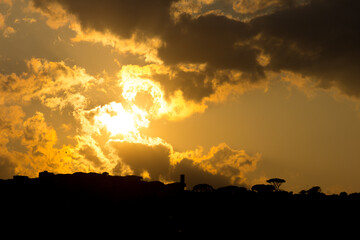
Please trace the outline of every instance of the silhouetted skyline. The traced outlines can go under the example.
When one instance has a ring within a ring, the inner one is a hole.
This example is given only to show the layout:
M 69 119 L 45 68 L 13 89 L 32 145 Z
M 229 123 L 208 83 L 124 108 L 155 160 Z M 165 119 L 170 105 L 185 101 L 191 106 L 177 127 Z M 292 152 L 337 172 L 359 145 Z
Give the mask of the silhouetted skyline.
M 167 184 L 157 181 L 144 181 L 142 177 L 133 175 L 125 176 L 112 176 L 107 173 L 87 173 L 79 172 L 71 174 L 56 174 L 45 171 L 40 173 L 38 178 L 30 178 L 26 176 L 15 176 L 11 179 L 0 181 L 1 205 L 8 207 L 2 211 L 3 219 L 11 220 L 13 229 L 26 229 L 30 230 L 40 225 L 50 233 L 55 233 L 56 227 L 66 223 L 61 229 L 61 234 L 68 234 L 84 236 L 102 233 L 106 235 L 114 232 L 130 233 L 150 236 L 154 234 L 169 236 L 179 235 L 186 236 L 193 234 L 220 234 L 224 235 L 237 233 L 245 231 L 255 231 L 260 228 L 270 232 L 263 232 L 259 235 L 272 236 L 276 234 L 270 223 L 276 224 L 281 223 L 283 229 L 291 233 L 305 234 L 303 227 L 307 226 L 322 227 L 338 226 L 336 232 L 342 231 L 343 224 L 349 221 L 358 222 L 350 218 L 352 214 L 357 214 L 360 209 L 360 193 L 342 193 L 338 195 L 327 195 L 321 192 L 321 188 L 316 186 L 308 190 L 296 194 L 277 189 L 272 185 L 254 185 L 251 190 L 244 187 L 230 186 L 221 187 L 216 189 L 207 184 L 198 184 L 191 190 L 184 190 L 186 175 L 179 176 L 179 182 Z M 313 232 L 316 236 L 319 232 Z
M 320 199 L 325 197 L 344 199 L 348 197 L 355 199 L 360 199 L 360 193 L 354 192 L 352 193 L 342 192 L 338 194 L 327 194 L 323 193 L 320 186 L 314 186 L 308 189 L 304 189 L 297 193 L 285 191 L 279 185 L 286 183 L 286 179 L 272 178 L 265 181 L 269 184 L 257 184 L 246 187 L 229 185 L 216 188 L 206 183 L 200 183 L 196 184 L 191 188 L 186 188 L 185 174 L 179 174 L 177 182 L 166 183 L 159 181 L 149 181 L 140 176 L 133 175 L 119 176 L 113 176 L 106 172 L 101 173 L 89 172 L 77 172 L 70 174 L 57 174 L 47 171 L 39 172 L 38 178 L 31 178 L 27 176 L 16 175 L 11 179 L 0 179 L 1 191 L 14 190 L 18 187 L 22 190 L 40 187 L 41 191 L 46 191 L 50 189 L 57 191 L 73 192 L 74 193 L 78 192 L 83 193 L 83 191 L 106 196 L 113 198 L 120 198 L 124 197 L 137 198 L 152 196 L 160 196 L 170 194 L 180 194 L 184 191 L 210 194 L 215 192 L 232 195 L 243 194 L 246 192 L 258 193 L 260 197 L 265 197 L 271 193 L 287 194 L 292 196 L 296 195 L 304 197 L 316 198 Z

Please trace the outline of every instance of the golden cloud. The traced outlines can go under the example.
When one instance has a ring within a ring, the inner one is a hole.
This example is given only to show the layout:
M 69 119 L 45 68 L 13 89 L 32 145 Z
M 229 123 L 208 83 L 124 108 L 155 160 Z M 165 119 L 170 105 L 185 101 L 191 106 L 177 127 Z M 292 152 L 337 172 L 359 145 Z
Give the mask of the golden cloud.
M 174 166 L 181 165 L 182 159 L 187 159 L 191 160 L 193 165 L 215 176 L 217 175 L 222 176 L 227 178 L 230 184 L 243 184 L 246 180 L 245 173 L 252 171 L 256 169 L 257 162 L 261 159 L 261 155 L 258 153 L 253 156 L 249 156 L 244 150 L 239 150 L 231 149 L 226 143 L 222 143 L 216 146 L 213 146 L 207 154 L 203 154 L 203 150 L 200 146 L 198 149 L 191 151 L 187 151 L 183 153 L 174 153 L 172 156 L 172 162 Z
M 181 14 L 188 14 L 196 16 L 197 15 L 201 12 L 203 5 L 209 5 L 215 2 L 213 1 L 215 0 L 182 0 L 178 1 L 174 1 L 171 6 L 170 11 L 170 13 L 172 17 L 175 22 L 178 21 Z
M 244 14 L 248 14 L 250 13 L 252 14 L 270 7 L 278 7 L 285 1 L 279 0 L 236 0 L 232 2 L 234 11 Z
M 102 32 L 91 29 L 83 29 L 79 23 L 73 22 L 70 26 L 71 29 L 76 32 L 76 36 L 70 40 L 74 42 L 79 42 L 83 41 L 87 42 L 100 43 L 104 46 L 110 46 L 116 51 L 121 54 L 126 54 L 128 53 L 140 56 L 147 62 L 156 63 L 162 63 L 162 60 L 158 58 L 157 54 L 157 50 L 163 43 L 159 38 L 155 37 L 146 37 L 142 36 L 138 33 L 133 33 L 130 38 L 122 38 L 113 34 L 108 31 Z
M 0 110 L 1 114 L 0 119 L 0 149 L 5 149 L 7 144 L 11 138 L 16 138 L 21 136 L 22 134 L 21 127 L 25 114 L 20 106 L 15 105 L 11 106 L 1 106 L 0 104 Z
M 142 66 L 134 65 L 125 65 L 118 74 L 116 82 L 89 75 L 83 68 L 76 66 L 69 66 L 62 62 L 55 62 L 37 58 L 32 58 L 26 62 L 28 71 L 21 74 L 0 75 L 1 111 L 10 115 L 0 121 L 1 136 L 0 140 L 2 153 L 0 157 L 0 165 L 9 169 L 3 174 L 23 174 L 33 177 L 45 170 L 61 173 L 80 171 L 105 171 L 115 174 L 142 174 L 154 180 L 159 179 L 170 181 L 177 179 L 174 174 L 181 169 L 200 172 L 209 178 L 221 178 L 226 183 L 241 184 L 245 179 L 245 173 L 254 169 L 260 156 L 250 156 L 241 150 L 234 150 L 224 144 L 213 147 L 207 155 L 197 149 L 184 152 L 175 151 L 172 145 L 163 139 L 144 135 L 142 129 L 147 128 L 152 120 L 162 118 L 169 120 L 176 120 L 186 118 L 197 112 L 204 112 L 208 103 L 222 101 L 234 89 L 221 82 L 221 77 L 228 77 L 227 82 L 235 81 L 242 74 L 232 71 L 217 72 L 212 78 L 206 78 L 207 84 L 215 89 L 213 93 L 196 101 L 185 97 L 182 88 L 175 86 L 173 91 L 165 91 L 169 88 L 164 81 L 159 81 L 159 76 L 171 82 L 182 74 L 203 74 L 209 67 L 205 64 L 181 64 L 171 66 L 155 63 Z M 97 94 L 110 91 L 116 89 L 116 97 L 105 99 L 93 97 Z M 59 142 L 61 131 L 72 139 L 72 144 L 63 144 Z M 141 105 L 141 95 L 147 97 L 146 103 Z M 19 106 L 27 106 L 28 117 Z M 48 121 L 58 117 L 64 120 Z M 45 107 L 45 111 L 36 110 Z M 8 123 L 11 118 L 13 123 Z
M 12 5 L 12 0 L 0 0 L 0 3 L 6 4 L 11 7 Z
M 163 117 L 169 120 L 178 120 L 186 118 L 196 113 L 202 113 L 207 109 L 209 103 L 216 103 L 223 102 L 231 95 L 238 95 L 253 89 L 267 89 L 268 80 L 254 82 L 245 80 L 239 81 L 242 78 L 247 78 L 243 72 L 235 70 L 220 70 L 211 74 L 211 78 L 206 76 L 204 81 L 212 89 L 210 94 L 206 92 L 198 101 L 190 99 L 184 96 L 183 85 L 188 85 L 193 84 L 185 79 L 180 81 L 179 78 L 186 77 L 181 74 L 201 74 L 206 75 L 207 68 L 206 64 L 178 64 L 175 68 L 157 64 L 143 65 L 145 66 L 131 65 L 124 65 L 118 74 L 120 85 L 124 88 L 123 96 L 128 99 L 134 100 L 137 94 L 143 91 L 149 93 L 152 97 L 152 107 L 149 112 L 151 113 L 153 118 Z M 200 81 L 195 88 L 186 91 L 205 91 L 206 86 L 202 87 Z
M 128 102 L 120 103 L 112 102 L 103 106 L 99 106 L 89 110 L 83 110 L 79 116 L 82 123 L 82 130 L 80 134 L 76 136 L 77 142 L 76 148 L 80 159 L 88 164 L 90 169 L 98 171 L 106 171 L 116 174 L 132 174 L 143 175 L 153 180 L 172 181 L 176 179 L 175 174 L 181 168 L 190 172 L 200 172 L 208 178 L 221 178 L 224 183 L 231 184 L 243 184 L 246 179 L 245 174 L 250 171 L 254 170 L 261 156 L 257 154 L 253 156 L 249 156 L 244 150 L 235 150 L 223 143 L 211 148 L 208 154 L 204 154 L 202 149 L 189 150 L 184 152 L 178 152 L 174 150 L 172 145 L 160 138 L 156 138 L 143 135 L 141 128 L 147 128 L 152 118 L 150 114 L 142 115 L 133 110 L 132 102 L 132 98 L 128 96 Z M 124 91 L 128 91 L 125 86 Z M 146 86 L 145 90 L 150 90 Z
M 5 19 L 4 14 L 3 16 L 0 12 L 0 29 L 3 29 L 5 26 Z
M 33 58 L 27 61 L 28 72 L 18 75 L 14 74 L 6 75 L 0 74 L 0 93 L 0 104 L 9 104 L 19 102 L 29 102 L 34 99 L 39 99 L 42 103 L 51 108 L 58 107 L 63 108 L 65 104 L 72 104 L 75 106 L 83 106 L 85 99 L 78 93 L 79 89 L 86 90 L 87 88 L 95 78 L 87 74 L 84 69 L 76 66 L 70 67 L 63 62 L 53 62 L 37 58 Z
M 43 16 L 47 18 L 46 23 L 49 27 L 53 29 L 57 29 L 71 23 L 75 22 L 75 17 L 67 12 L 65 10 L 59 3 L 53 2 L 49 2 L 46 4 L 41 4 L 40 2 L 34 1 L 30 1 L 29 4 L 25 10 L 25 11 L 30 12 L 39 13 Z
M 71 172 L 80 170 L 85 168 L 76 165 L 75 159 L 73 153 L 74 149 L 70 146 L 63 145 L 60 149 L 54 146 L 57 140 L 56 132 L 53 128 L 48 126 L 42 113 L 38 112 L 33 116 L 23 121 L 24 114 L 20 107 L 13 106 L 6 109 L 1 109 L 2 111 L 12 113 L 7 116 L 12 118 L 11 126 L 4 124 L 1 125 L 1 143 L 0 148 L 2 153 L 0 158 L 3 166 L 7 168 L 2 170 L 3 171 L 10 172 L 14 174 L 27 175 L 31 177 L 36 177 L 39 171 L 48 170 L 56 172 Z M 12 149 L 9 149 L 6 143 L 15 139 L 20 139 L 20 143 L 26 149 L 21 151 Z M 2 123 L 6 122 L 10 123 L 2 119 Z M 5 176 L 9 178 L 13 176 Z

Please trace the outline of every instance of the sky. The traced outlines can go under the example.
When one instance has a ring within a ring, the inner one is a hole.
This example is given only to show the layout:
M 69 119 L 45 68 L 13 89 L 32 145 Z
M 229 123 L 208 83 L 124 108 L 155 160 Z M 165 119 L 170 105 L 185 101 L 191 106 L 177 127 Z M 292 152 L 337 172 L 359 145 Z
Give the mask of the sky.
M 16 175 L 38 176 L 38 172 L 47 170 L 56 173 L 91 172 L 108 172 L 113 175 L 139 174 L 146 180 L 169 182 L 179 181 L 179 174 L 185 174 L 188 190 L 197 184 L 206 183 L 216 187 L 231 185 L 250 187 L 255 184 L 264 184 L 268 178 L 285 178 L 284 190 L 297 192 L 319 185 L 325 193 L 360 192 L 360 47 L 360 16 L 358 12 L 360 2 L 355 0 L 109 0 L 98 1 L 82 0 L 0 0 L 0 178 L 6 179 Z

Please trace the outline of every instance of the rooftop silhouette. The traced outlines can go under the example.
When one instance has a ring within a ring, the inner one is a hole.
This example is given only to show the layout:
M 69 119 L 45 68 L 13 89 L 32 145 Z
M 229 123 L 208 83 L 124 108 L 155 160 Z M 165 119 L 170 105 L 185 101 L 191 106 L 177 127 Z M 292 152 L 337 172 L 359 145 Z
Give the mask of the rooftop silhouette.
M 228 186 L 215 189 L 207 184 L 198 184 L 191 190 L 185 190 L 185 175 L 179 176 L 179 182 L 166 184 L 159 181 L 144 181 L 142 177 L 133 175 L 125 176 L 112 176 L 107 173 L 87 173 L 79 172 L 71 174 L 56 174 L 45 171 L 39 173 L 39 178 L 30 178 L 26 176 L 14 176 L 12 180 L 0 180 L 1 205 L 3 209 L 2 214 L 3 218 L 16 223 L 19 228 L 35 228 L 40 225 L 51 230 L 55 226 L 66 222 L 67 227 L 62 230 L 66 232 L 83 231 L 69 226 L 76 226 L 80 223 L 89 231 L 118 231 L 130 233 L 162 234 L 235 233 L 245 229 L 255 231 L 259 228 L 274 233 L 273 223 L 281 223 L 282 227 L 290 231 L 297 231 L 302 228 L 327 224 L 332 226 L 351 219 L 350 214 L 359 214 L 360 193 L 329 195 L 324 194 L 318 186 L 302 191 L 297 194 L 280 190 L 272 185 L 254 185 L 251 190 L 243 187 Z M 33 221 L 34 216 L 38 216 L 38 220 Z

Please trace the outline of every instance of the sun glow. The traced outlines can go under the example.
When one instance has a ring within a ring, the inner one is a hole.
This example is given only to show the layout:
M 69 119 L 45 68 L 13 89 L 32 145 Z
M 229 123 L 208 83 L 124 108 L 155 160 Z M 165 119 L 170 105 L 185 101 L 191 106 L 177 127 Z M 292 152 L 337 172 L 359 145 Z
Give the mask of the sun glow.
M 195 112 L 203 112 L 207 107 L 205 103 L 198 104 L 191 101 L 186 101 L 183 96 L 180 90 L 177 91 L 166 101 L 164 92 L 160 84 L 149 79 L 138 76 L 146 70 L 136 67 L 128 66 L 120 72 L 121 80 L 119 80 L 119 84 L 122 89 L 122 102 L 112 102 L 103 106 L 99 106 L 91 110 L 95 122 L 91 123 L 97 133 L 100 133 L 100 129 L 105 129 L 110 132 L 111 142 L 115 140 L 137 142 L 152 142 L 140 133 L 141 128 L 147 128 L 152 120 L 159 119 L 163 117 L 172 120 L 180 119 L 188 116 Z
M 95 122 L 104 127 L 111 133 L 111 136 L 115 136 L 121 134 L 121 135 L 134 134 L 138 133 L 138 129 L 142 127 L 147 127 L 149 123 L 146 117 L 146 112 L 144 112 L 134 106 L 129 109 L 125 109 L 121 103 L 112 102 L 112 103 L 106 105 L 98 109 L 98 113 L 95 117 Z
M 147 93 L 151 96 L 152 100 L 151 104 L 149 106 L 148 112 L 153 116 L 151 117 L 157 118 L 166 113 L 168 109 L 167 108 L 167 104 L 164 98 L 164 94 L 159 84 L 157 84 L 149 79 L 131 78 L 125 75 L 122 80 L 121 85 L 123 87 L 123 91 L 122 96 L 130 102 L 134 103 L 136 97 L 139 93 L 143 92 Z
M 98 127 L 97 133 L 101 129 L 106 128 L 111 134 L 112 140 L 118 139 L 118 138 L 127 140 L 138 141 L 142 139 L 139 129 L 148 127 L 151 119 L 159 118 L 162 114 L 166 113 L 167 108 L 167 104 L 164 98 L 164 94 L 159 85 L 148 79 L 141 79 L 132 77 L 124 72 L 120 84 L 123 90 L 122 93 L 123 101 L 122 103 L 116 102 L 112 102 L 103 106 L 99 106 L 90 111 L 94 114 L 95 125 Z M 139 102 L 137 96 L 141 95 L 150 97 L 148 97 Z
M 122 134 L 124 135 L 132 131 L 136 130 L 135 123 L 134 119 L 132 115 L 128 113 L 125 113 L 120 116 L 119 115 L 113 116 L 109 114 L 104 114 L 102 115 L 97 117 L 100 122 L 102 122 L 111 133 L 113 135 Z

